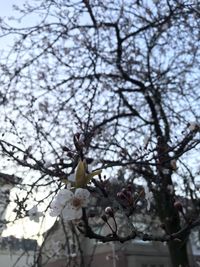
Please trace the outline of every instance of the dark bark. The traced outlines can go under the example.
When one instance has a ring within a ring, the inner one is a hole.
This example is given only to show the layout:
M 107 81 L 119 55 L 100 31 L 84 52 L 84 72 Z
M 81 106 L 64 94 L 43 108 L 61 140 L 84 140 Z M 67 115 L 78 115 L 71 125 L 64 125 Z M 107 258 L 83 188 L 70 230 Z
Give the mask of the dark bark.
M 172 196 L 166 191 L 164 193 L 164 191 L 158 195 L 157 196 L 157 201 L 160 200 L 159 203 L 159 210 L 158 212 L 160 219 L 164 226 L 166 233 L 170 235 L 174 233 L 178 233 L 180 231 L 181 227 L 180 213 L 179 212 L 174 206 L 174 200 Z M 189 234 L 189 230 L 186 230 L 181 233 L 177 238 L 168 242 L 168 246 L 171 262 L 172 267 L 189 267 L 189 260 L 187 248 L 188 238 Z
M 188 267 L 190 266 L 189 263 L 187 248 L 187 242 L 186 242 L 170 241 L 168 244 L 168 248 L 169 250 L 172 267 Z

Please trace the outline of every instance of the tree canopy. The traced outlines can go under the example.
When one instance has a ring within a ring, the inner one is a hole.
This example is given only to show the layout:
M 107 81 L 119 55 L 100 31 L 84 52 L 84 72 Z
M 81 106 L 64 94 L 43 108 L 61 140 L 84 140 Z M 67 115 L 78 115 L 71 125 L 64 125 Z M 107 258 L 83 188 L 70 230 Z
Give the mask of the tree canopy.
M 40 0 L 27 3 L 22 7 L 15 7 L 18 13 L 16 22 L 5 20 L 1 22 L 1 40 L 7 44 L 1 54 L 1 136 L 0 144 L 4 173 L 12 172 L 23 179 L 20 186 L 27 191 L 25 197 L 16 200 L 18 217 L 27 215 L 26 203 L 32 198 L 37 205 L 43 202 L 49 203 L 61 194 L 66 199 L 73 195 L 59 193 L 66 185 L 72 179 L 72 186 L 81 187 L 75 190 L 88 190 L 93 196 L 107 198 L 112 191 L 112 200 L 102 220 L 107 224 L 107 217 L 113 217 L 116 211 L 126 215 L 130 233 L 124 238 L 114 231 L 108 236 L 100 236 L 95 233 L 89 223 L 87 210 L 83 204 L 82 218 L 85 230 L 81 230 L 86 236 L 106 242 L 112 240 L 124 241 L 138 237 L 145 240 L 167 241 L 171 257 L 173 267 L 189 266 L 185 242 L 192 228 L 200 225 L 199 210 L 199 146 L 200 114 L 199 65 L 200 7 L 198 1 L 171 0 L 151 1 L 94 0 L 44 1 Z M 131 223 L 131 217 L 145 196 L 149 213 L 158 217 L 165 233 L 157 236 L 150 233 L 142 234 Z M 120 185 L 117 191 L 111 189 L 109 178 L 116 178 Z M 36 192 L 45 190 L 45 198 L 38 200 L 35 196 Z M 86 182 L 77 184 L 77 179 L 84 178 Z M 76 178 L 75 185 L 72 177 Z M 109 186 L 105 186 L 106 180 Z

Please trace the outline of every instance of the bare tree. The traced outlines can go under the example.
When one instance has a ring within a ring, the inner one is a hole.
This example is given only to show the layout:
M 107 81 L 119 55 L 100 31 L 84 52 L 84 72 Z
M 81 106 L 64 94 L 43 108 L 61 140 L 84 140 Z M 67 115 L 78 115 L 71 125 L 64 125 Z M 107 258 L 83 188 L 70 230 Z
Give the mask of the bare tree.
M 173 267 L 189 265 L 186 245 L 191 229 L 199 225 L 198 178 L 199 169 L 195 162 L 199 152 L 199 101 L 200 97 L 198 68 L 199 64 L 200 13 L 198 1 L 171 0 L 151 1 L 124 1 L 120 0 L 46 1 L 41 0 L 25 4 L 22 9 L 15 7 L 21 15 L 17 19 L 25 23 L 21 26 L 13 26 L 12 21 L 1 22 L 1 38 L 11 44 L 10 49 L 5 49 L 1 57 L 1 92 L 2 134 L 0 142 L 2 156 L 11 160 L 8 166 L 21 166 L 20 171 L 23 178 L 26 172 L 33 171 L 34 177 L 25 179 L 28 194 L 23 201 L 28 199 L 34 188 L 43 188 L 47 186 L 51 189 L 41 201 L 48 199 L 57 193 L 68 176 L 74 172 L 79 162 L 85 160 L 95 166 L 95 162 L 99 162 L 98 168 L 112 168 L 113 175 L 117 176 L 121 172 L 132 187 L 141 176 L 146 182 L 146 196 L 152 191 L 154 204 L 150 211 L 158 217 L 165 231 L 164 235 L 158 236 L 140 233 L 134 227 L 126 237 L 122 238 L 115 231 L 109 236 L 96 235 L 89 223 L 86 211 L 83 212 L 84 232 L 87 237 L 99 239 L 104 242 L 116 240 L 123 242 L 137 237 L 147 240 L 167 241 Z M 118 198 L 115 194 L 116 200 L 130 223 L 139 199 L 143 197 L 143 190 L 139 192 L 139 198 L 131 195 L 129 204 L 123 199 L 129 190 L 125 187 L 125 192 L 118 191 Z M 102 178 L 94 178 L 89 190 L 107 197 L 108 193 Z M 180 196 L 185 199 L 186 203 L 178 201 Z M 186 202 L 190 201 L 190 210 L 187 210 Z M 113 206 L 108 215 L 113 216 Z M 72 135 L 75 131 L 82 135 Z M 27 20 L 30 25 L 26 26 Z

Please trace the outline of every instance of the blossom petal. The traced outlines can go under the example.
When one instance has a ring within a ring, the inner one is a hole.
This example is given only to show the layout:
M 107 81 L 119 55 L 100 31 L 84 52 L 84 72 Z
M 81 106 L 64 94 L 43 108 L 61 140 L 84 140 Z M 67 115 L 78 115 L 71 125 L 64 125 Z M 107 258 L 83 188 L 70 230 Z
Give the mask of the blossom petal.
M 85 189 L 80 188 L 76 189 L 75 193 L 75 197 L 80 199 L 82 203 L 81 204 L 82 207 L 86 207 L 89 202 L 90 192 L 86 189 Z
M 59 216 L 61 213 L 61 211 L 57 209 L 52 209 L 49 214 L 51 215 L 49 216 L 55 217 Z
M 73 182 L 75 182 L 75 174 L 71 174 L 67 177 L 68 181 Z
M 56 197 L 56 201 L 60 203 L 61 205 L 66 203 L 68 201 L 73 197 L 73 194 L 70 190 L 66 189 L 62 189 L 62 191 L 61 189 Z
M 50 216 L 55 217 L 61 214 L 61 212 L 64 206 L 63 205 L 59 205 L 61 204 L 55 200 L 50 204 L 51 209 L 50 214 Z
M 62 211 L 62 215 L 65 220 L 69 220 L 80 219 L 82 216 L 82 210 L 81 208 L 77 209 L 76 209 L 72 206 L 71 205 L 67 205 Z

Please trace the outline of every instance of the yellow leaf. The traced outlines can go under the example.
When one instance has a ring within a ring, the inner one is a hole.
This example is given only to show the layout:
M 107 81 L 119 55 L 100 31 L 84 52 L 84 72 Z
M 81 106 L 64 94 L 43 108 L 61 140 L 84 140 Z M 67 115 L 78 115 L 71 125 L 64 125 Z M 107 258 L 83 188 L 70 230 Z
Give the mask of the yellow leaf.
M 97 171 L 93 171 L 92 173 L 87 174 L 87 183 L 89 183 L 92 178 L 97 175 L 101 174 L 102 170 L 95 170 Z
M 87 164 L 85 158 L 82 162 L 82 160 L 79 160 L 75 173 L 75 185 L 77 188 L 81 187 L 85 187 L 90 181 L 94 176 L 98 175 L 103 171 L 101 170 L 97 170 L 90 173 L 87 173 Z
M 81 160 L 80 159 L 76 169 L 75 175 L 76 187 L 82 187 L 84 186 L 86 182 L 86 178 L 85 165 L 84 161 Z

